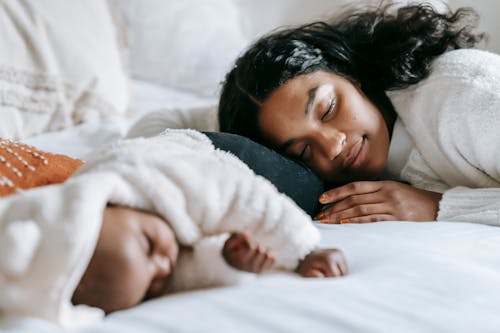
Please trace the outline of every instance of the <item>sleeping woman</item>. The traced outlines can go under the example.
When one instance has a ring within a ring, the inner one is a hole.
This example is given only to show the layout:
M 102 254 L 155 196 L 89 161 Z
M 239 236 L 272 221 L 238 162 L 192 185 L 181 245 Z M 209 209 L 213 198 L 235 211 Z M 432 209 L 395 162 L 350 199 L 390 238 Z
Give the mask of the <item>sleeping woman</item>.
M 461 221 L 500 225 L 500 56 L 472 48 L 484 37 L 474 32 L 477 15 L 472 9 L 462 8 L 455 11 L 439 12 L 429 5 L 421 4 L 396 8 L 390 6 L 350 12 L 328 23 L 319 22 L 273 32 L 257 41 L 237 60 L 233 69 L 227 74 L 220 100 L 219 121 L 221 130 L 246 136 L 305 163 L 325 180 L 338 186 L 319 195 L 319 201 L 325 205 L 316 218 L 325 223 L 361 223 L 395 220 L 426 221 Z

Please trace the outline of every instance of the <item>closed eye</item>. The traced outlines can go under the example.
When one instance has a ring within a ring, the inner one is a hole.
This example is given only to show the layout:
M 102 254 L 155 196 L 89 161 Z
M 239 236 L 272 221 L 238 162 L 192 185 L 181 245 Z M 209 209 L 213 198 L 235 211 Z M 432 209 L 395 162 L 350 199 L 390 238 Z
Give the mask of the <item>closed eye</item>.
M 335 98 L 331 98 L 329 106 L 326 111 L 325 111 L 321 117 L 321 121 L 323 121 L 327 120 L 328 116 L 332 114 L 336 103 L 336 99 Z
M 299 156 L 299 159 L 303 161 L 308 158 L 310 149 L 310 145 L 308 145 L 306 144 L 302 150 Z
M 146 242 L 145 241 L 146 247 L 146 252 L 148 256 L 151 256 L 153 254 L 154 250 L 154 243 L 151 237 L 145 233 L 143 234 Z

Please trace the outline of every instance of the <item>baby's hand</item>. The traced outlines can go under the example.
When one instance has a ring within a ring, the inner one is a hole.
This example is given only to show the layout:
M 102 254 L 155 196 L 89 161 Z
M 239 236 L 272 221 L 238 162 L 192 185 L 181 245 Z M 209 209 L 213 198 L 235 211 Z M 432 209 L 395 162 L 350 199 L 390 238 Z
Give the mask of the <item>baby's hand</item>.
M 271 268 L 274 264 L 274 258 L 264 251 L 263 251 L 257 247 L 251 247 L 249 236 L 243 233 L 233 233 L 226 241 L 222 250 L 222 254 L 227 263 L 233 267 L 240 270 L 253 273 L 260 273 Z
M 314 278 L 325 277 L 334 277 L 348 275 L 348 267 L 344 255 L 340 250 L 334 249 L 323 249 L 321 250 L 314 251 L 305 257 L 299 264 L 297 269 L 297 273 L 304 277 L 310 277 Z

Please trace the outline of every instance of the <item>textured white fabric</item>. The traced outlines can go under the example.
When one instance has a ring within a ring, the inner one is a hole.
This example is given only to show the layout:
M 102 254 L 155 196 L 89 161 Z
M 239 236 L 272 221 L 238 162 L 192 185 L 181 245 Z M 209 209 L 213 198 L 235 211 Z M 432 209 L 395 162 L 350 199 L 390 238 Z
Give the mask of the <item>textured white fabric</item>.
M 206 237 L 234 231 L 249 231 L 260 246 L 270 250 L 278 267 L 289 270 L 295 268 L 300 260 L 319 243 L 319 234 L 308 216 L 264 178 L 257 176 L 244 164 L 232 155 L 214 148 L 209 139 L 201 133 L 190 130 L 170 130 L 155 138 L 123 141 L 106 148 L 95 154 L 64 184 L 42 187 L 0 200 L 0 241 L 10 245 L 9 251 L 0 251 L 0 309 L 3 314 L 45 318 L 66 327 L 75 323 L 82 312 L 87 319 L 88 311 L 79 312 L 70 305 L 71 296 L 91 257 L 100 228 L 103 211 L 107 203 L 129 206 L 158 214 L 168 221 L 181 245 L 191 245 L 203 254 L 192 259 L 206 266 L 195 272 L 178 269 L 187 274 L 180 279 L 184 281 L 192 277 L 203 282 L 201 274 L 213 272 L 206 278 L 216 284 L 231 282 L 230 269 L 212 272 L 211 261 L 205 250 L 212 248 L 213 256 L 220 257 L 221 238 L 211 248 L 206 242 L 196 245 Z M 19 230 L 29 230 L 31 242 L 20 234 Z M 224 279 L 217 278 L 214 273 L 224 274 Z M 184 283 L 181 288 L 195 286 Z
M 248 273 L 238 270 L 228 265 L 221 254 L 224 243 L 229 238 L 229 233 L 222 234 L 203 238 L 196 242 L 191 250 L 184 250 L 180 251 L 178 261 L 175 269 L 169 281 L 165 294 L 171 294 L 176 292 L 206 288 L 234 285 L 252 281 L 256 278 L 256 274 Z
M 22 1 L 0 1 L 0 42 L 2 46 L 0 54 L 0 136 L 11 138 L 22 138 L 48 131 L 52 131 L 83 122 L 111 117 L 124 114 L 128 105 L 129 96 L 127 79 L 119 49 L 115 27 L 106 1 L 98 0 L 43 0 L 26 0 Z
M 217 107 L 212 107 L 177 108 L 157 110 L 146 114 L 134 123 L 129 130 L 126 136 L 130 138 L 139 137 L 150 137 L 159 134 L 168 128 L 173 129 L 194 129 L 200 131 L 218 131 L 217 111 Z
M 407 162 L 411 151 L 414 146 L 413 142 L 401 121 L 398 117 L 394 124 L 387 160 L 387 164 L 382 178 L 387 179 L 400 180 L 401 171 Z
M 408 161 L 401 174 L 402 178 L 419 187 L 444 193 L 439 209 L 438 220 L 461 221 L 500 225 L 500 56 L 482 51 L 465 49 L 448 52 L 437 58 L 433 64 L 430 77 L 404 90 L 392 92 L 389 96 L 415 144 Z

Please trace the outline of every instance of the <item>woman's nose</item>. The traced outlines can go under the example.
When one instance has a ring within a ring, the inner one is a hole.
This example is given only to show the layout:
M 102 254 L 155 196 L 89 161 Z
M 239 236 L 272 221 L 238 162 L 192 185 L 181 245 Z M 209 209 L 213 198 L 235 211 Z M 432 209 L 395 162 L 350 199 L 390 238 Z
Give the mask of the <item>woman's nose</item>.
M 332 160 L 336 158 L 342 152 L 346 142 L 346 133 L 342 132 L 335 129 L 329 129 L 321 132 L 320 139 L 320 144 L 323 154 L 329 159 L 327 160 Z

